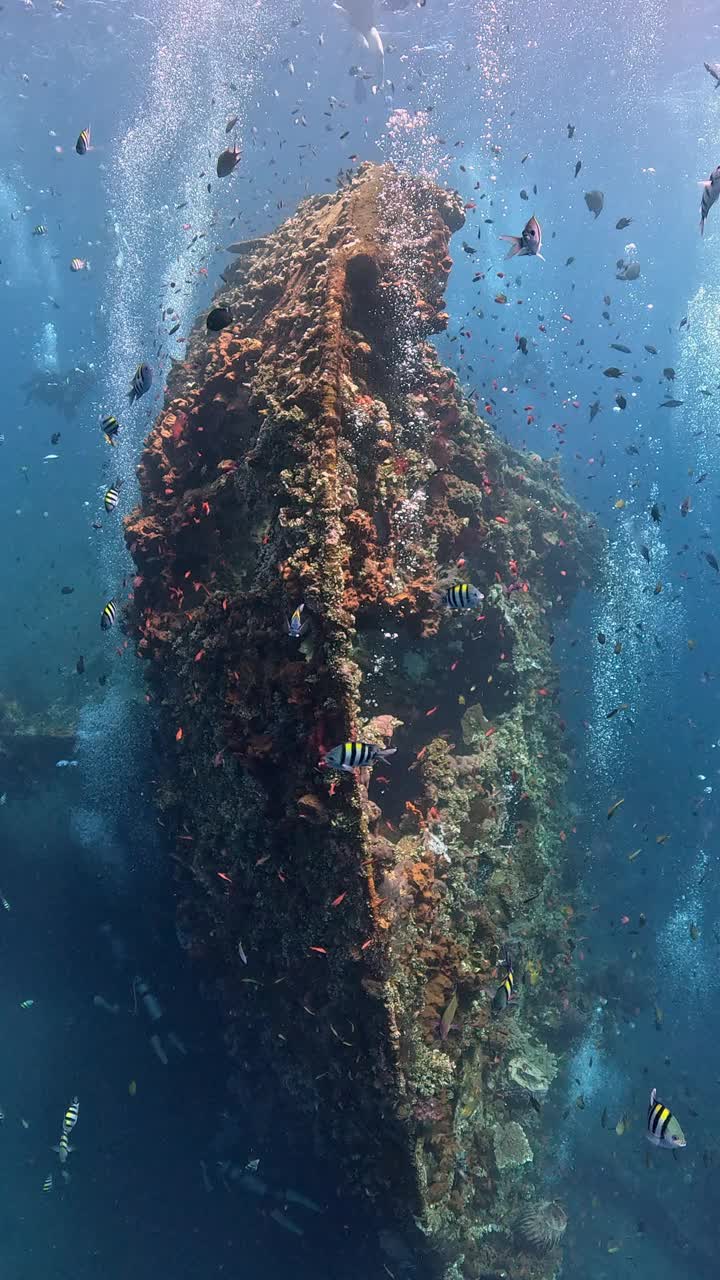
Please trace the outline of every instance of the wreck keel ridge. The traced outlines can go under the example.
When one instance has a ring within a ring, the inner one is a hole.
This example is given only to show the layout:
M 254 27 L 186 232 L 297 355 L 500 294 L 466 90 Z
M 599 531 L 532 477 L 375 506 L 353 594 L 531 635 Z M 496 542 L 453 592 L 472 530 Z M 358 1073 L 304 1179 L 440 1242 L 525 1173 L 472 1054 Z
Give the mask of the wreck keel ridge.
M 353 1187 L 396 1219 L 412 1249 L 422 1243 L 436 1275 L 552 1277 L 560 1266 L 562 1229 L 550 1241 L 523 1227 L 528 1204 L 545 1221 L 541 1105 L 580 1018 L 569 962 L 561 984 L 549 977 L 569 937 L 568 916 L 553 888 L 565 836 L 562 791 L 566 770 L 550 646 L 553 628 L 593 570 L 600 535 L 562 489 L 556 467 L 503 443 L 463 395 L 428 339 L 447 325 L 444 298 L 450 237 L 465 220 L 458 195 L 385 167 L 366 165 L 338 193 L 306 199 L 292 218 L 233 261 L 214 304 L 230 307 L 234 323 L 214 336 L 198 318 L 138 465 L 142 504 L 127 518 L 124 532 L 138 572 L 126 615 L 158 714 L 160 821 L 172 834 L 179 885 L 178 936 L 212 977 L 237 1071 L 263 1071 L 276 1080 L 279 1102 L 342 1173 L 344 1195 Z M 318 765 L 327 750 L 353 739 L 397 749 L 392 758 L 351 774 Z M 477 608 L 450 609 L 442 591 L 457 582 L 470 582 L 485 596 Z M 516 998 L 505 1008 L 494 998 L 507 973 L 512 966 Z M 301 628 L 289 635 L 288 619 L 302 603 Z

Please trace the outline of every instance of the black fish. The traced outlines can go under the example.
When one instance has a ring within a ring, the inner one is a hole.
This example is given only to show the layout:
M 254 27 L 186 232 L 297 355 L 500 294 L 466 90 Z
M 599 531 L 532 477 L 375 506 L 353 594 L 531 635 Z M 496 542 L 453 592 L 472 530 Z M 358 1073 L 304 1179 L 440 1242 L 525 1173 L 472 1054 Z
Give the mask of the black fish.
M 641 545 L 640 550 L 644 559 L 648 564 L 650 561 L 650 551 L 648 547 L 644 545 Z
M 61 436 L 61 432 L 54 432 L 50 439 L 52 445 L 55 446 L 59 443 Z
M 621 217 L 616 224 L 616 230 L 623 230 L 632 223 L 632 218 Z
M 237 123 L 238 119 L 238 116 L 232 116 L 228 121 L 225 127 L 226 134 L 229 134 L 233 129 Z
M 66 595 L 71 595 L 74 591 L 74 587 L 70 586 L 63 586 L 61 589 L 61 594 Z
M 240 161 L 240 152 L 236 145 L 221 152 L 217 159 L 216 170 L 218 178 L 223 178 L 231 174 Z
M 593 213 L 596 219 L 602 211 L 604 204 L 604 197 L 603 193 L 597 190 L 593 190 L 584 194 L 585 202 L 589 211 Z
M 617 343 L 611 343 L 610 347 L 624 354 L 631 354 L 631 349 L 623 344 Z
M 606 636 L 604 632 L 600 631 L 597 634 L 597 640 L 599 644 L 604 645 L 606 642 Z
M 619 393 L 616 397 L 615 400 L 616 405 L 622 410 L 625 410 L 627 403 L 626 397 Z
M 657 503 L 653 503 L 650 512 L 652 520 L 656 523 L 660 523 L 661 519 L 661 513 L 659 505 Z
M 615 379 L 623 376 L 621 371 L 618 367 L 611 366 L 604 370 L 604 376 Z
M 85 661 L 82 655 L 78 659 L 76 665 L 76 672 L 80 675 L 84 674 L 85 670 Z
M 214 332 L 219 332 L 233 323 L 233 315 L 231 309 L 226 306 L 221 306 L 212 309 L 208 314 L 206 321 L 206 325 L 208 329 Z
M 663 368 L 663 374 L 665 378 L 671 381 L 675 380 L 675 372 L 674 368 L 670 367 Z
M 577 177 L 582 167 L 582 162 L 580 159 L 576 162 L 574 176 Z
M 720 572 L 720 565 L 717 559 L 714 554 L 710 552 L 705 553 L 705 558 L 708 563 L 716 572 Z
M 575 131 L 575 126 L 572 124 L 567 124 L 567 135 L 568 139 L 572 139 L 574 135 Z
M 599 401 L 596 401 L 591 404 L 590 409 L 589 421 L 592 421 L 596 415 L 600 412 L 601 407 Z
M 666 399 L 657 407 L 661 407 L 674 408 L 679 407 L 683 405 L 684 401 L 675 399 Z
M 654 355 L 658 355 L 657 348 L 650 344 L 645 344 L 645 349 L 649 354 Z

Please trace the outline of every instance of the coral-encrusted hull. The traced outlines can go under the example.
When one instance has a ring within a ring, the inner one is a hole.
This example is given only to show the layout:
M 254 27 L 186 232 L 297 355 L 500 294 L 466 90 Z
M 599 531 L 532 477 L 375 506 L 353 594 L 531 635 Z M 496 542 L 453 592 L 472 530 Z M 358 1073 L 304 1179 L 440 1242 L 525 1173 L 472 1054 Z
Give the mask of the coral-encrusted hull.
M 559 797 L 566 770 L 550 652 L 550 625 L 590 573 L 599 537 L 561 489 L 556 468 L 504 445 L 463 397 L 426 338 L 444 328 L 449 236 L 464 222 L 459 198 L 424 181 L 368 165 L 341 191 L 305 201 L 293 218 L 238 259 L 216 304 L 230 307 L 235 322 L 214 337 L 199 318 L 139 465 L 143 504 L 125 523 L 138 574 L 129 618 L 161 716 L 163 823 L 174 832 L 183 895 L 179 920 L 190 949 L 211 965 L 227 1020 L 229 1048 L 247 1076 L 275 1074 L 285 1104 L 344 1181 L 408 1223 L 417 1218 L 443 1269 L 463 1255 L 467 1275 L 515 1270 L 519 1245 L 511 1235 L 536 1162 L 541 1121 L 524 1080 L 552 1080 L 556 1059 L 539 1034 L 562 1046 L 579 1017 L 555 983 L 543 983 L 541 1001 L 524 997 L 567 934 L 567 914 L 545 900 L 544 884 L 561 847 Z M 353 775 L 317 767 L 325 751 L 347 740 L 398 748 L 392 759 Z M 499 1017 L 491 1008 L 502 948 L 513 931 L 534 941 L 512 960 L 519 999 Z M 455 580 L 473 582 L 484 594 L 481 609 L 452 612 L 442 594 Z M 558 1259 L 529 1256 L 526 1275 L 550 1277 Z M 302 601 L 304 634 L 289 638 L 286 620 Z M 509 1061 L 529 1063 L 510 1077 Z

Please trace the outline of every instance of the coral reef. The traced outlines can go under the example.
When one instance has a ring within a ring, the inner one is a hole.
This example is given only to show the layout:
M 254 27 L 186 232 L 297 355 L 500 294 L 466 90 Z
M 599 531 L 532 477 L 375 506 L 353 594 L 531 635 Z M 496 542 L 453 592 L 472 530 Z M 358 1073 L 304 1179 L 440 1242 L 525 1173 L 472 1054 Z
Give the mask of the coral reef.
M 335 1162 L 344 1191 L 354 1187 L 391 1217 L 411 1251 L 421 1240 L 434 1274 L 519 1276 L 550 1280 L 558 1263 L 513 1238 L 529 1177 L 540 1181 L 541 1099 L 555 1071 L 544 1028 L 562 1044 L 563 1011 L 573 1006 L 573 916 L 554 880 L 570 820 L 560 806 L 567 767 L 551 651 L 553 631 L 580 586 L 590 582 L 601 536 L 563 491 L 556 466 L 508 447 L 462 395 L 428 339 L 444 329 L 449 238 L 464 222 L 460 198 L 426 181 L 367 164 L 335 194 L 310 198 L 274 233 L 241 249 L 214 304 L 230 307 L 235 321 L 215 337 L 197 320 L 139 464 L 142 505 L 126 519 L 126 538 L 138 570 L 124 621 L 146 663 L 148 696 L 157 709 L 160 823 L 172 834 L 179 887 L 178 925 L 223 1009 L 237 1080 L 275 1078 L 277 1103 L 312 1140 L 317 1154 Z M 389 762 L 343 774 L 318 765 L 326 750 L 351 738 L 398 749 Z M 485 594 L 478 608 L 450 610 L 442 591 L 460 580 Z M 492 1009 L 507 948 L 518 998 L 501 1013 Z M 290 634 L 287 620 L 302 602 L 302 632 Z

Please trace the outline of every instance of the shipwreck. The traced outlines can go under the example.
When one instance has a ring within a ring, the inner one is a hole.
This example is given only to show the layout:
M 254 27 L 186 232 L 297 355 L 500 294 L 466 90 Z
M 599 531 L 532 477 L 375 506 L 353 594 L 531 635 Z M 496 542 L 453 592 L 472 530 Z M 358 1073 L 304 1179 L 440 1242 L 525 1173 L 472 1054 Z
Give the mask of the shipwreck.
M 568 816 L 562 800 L 567 764 L 556 703 L 559 677 L 550 654 L 554 632 L 579 588 L 590 583 L 602 536 L 562 488 L 557 465 L 509 447 L 480 415 L 430 341 L 449 324 L 444 305 L 451 237 L 465 222 L 457 194 L 390 168 L 364 165 L 341 190 L 303 201 L 293 218 L 237 256 L 213 305 L 229 307 L 233 322 L 216 335 L 198 318 L 138 465 L 141 501 L 124 526 L 137 574 L 126 614 L 157 714 L 159 818 L 173 843 L 180 935 L 222 1008 L 235 1082 L 263 1079 L 287 1117 L 287 1142 L 305 1141 L 332 1166 L 344 1196 L 356 1193 L 394 1223 L 417 1275 L 549 1279 L 559 1271 L 566 1218 L 543 1168 L 543 1104 L 579 1020 L 573 997 L 573 916 L 558 886 Z M 326 751 L 354 739 L 397 751 L 386 763 L 347 772 L 321 766 Z M 444 592 L 465 581 L 483 594 L 476 608 L 449 608 Z M 302 628 L 287 624 L 302 603 Z

